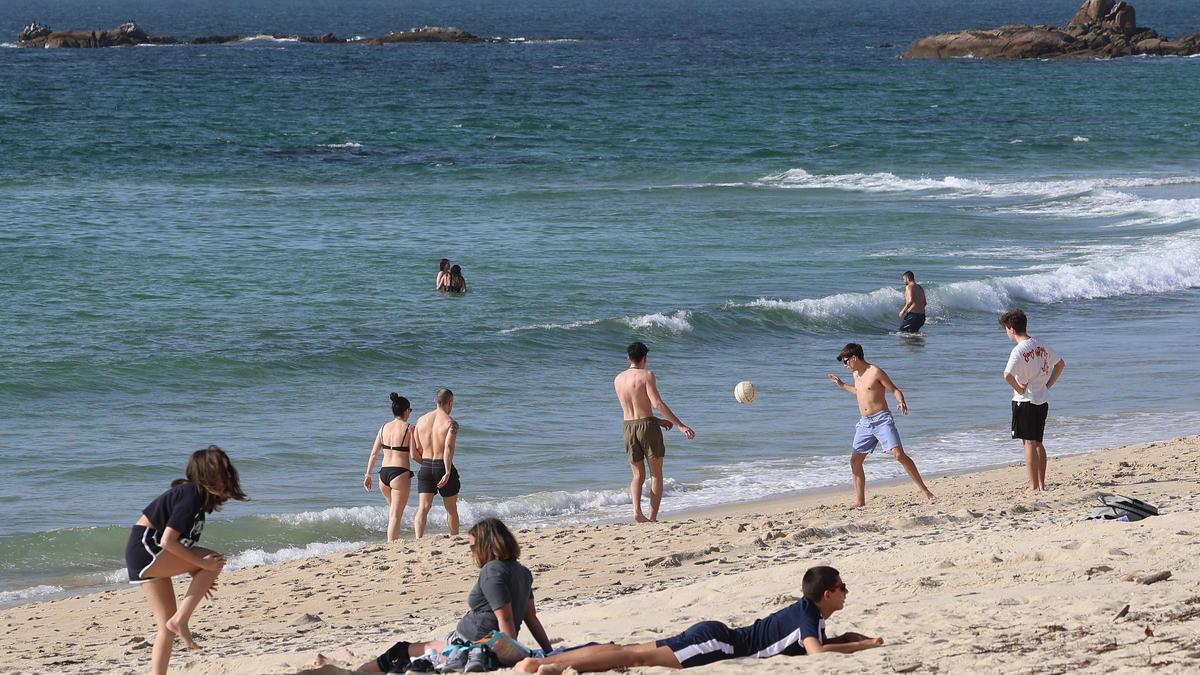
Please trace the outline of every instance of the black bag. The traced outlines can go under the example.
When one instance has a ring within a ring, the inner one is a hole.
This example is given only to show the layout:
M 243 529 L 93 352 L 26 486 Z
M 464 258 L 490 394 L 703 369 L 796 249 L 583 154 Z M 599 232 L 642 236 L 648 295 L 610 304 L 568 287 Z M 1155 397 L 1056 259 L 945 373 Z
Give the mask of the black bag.
M 1159 515 L 1158 509 L 1152 505 L 1135 498 L 1112 494 L 1101 494 L 1097 496 L 1103 505 L 1092 510 L 1086 519 L 1125 520 L 1131 522 L 1142 520 L 1147 517 Z

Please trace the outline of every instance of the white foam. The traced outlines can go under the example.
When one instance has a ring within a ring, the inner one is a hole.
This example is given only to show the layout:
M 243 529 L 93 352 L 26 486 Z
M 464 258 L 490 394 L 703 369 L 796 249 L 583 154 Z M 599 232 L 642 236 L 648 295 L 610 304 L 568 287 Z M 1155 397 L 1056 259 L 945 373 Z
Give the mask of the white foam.
M 943 314 L 953 311 L 999 312 L 1011 305 L 1014 299 L 1046 303 L 1171 292 L 1200 287 L 1200 238 L 1194 232 L 1180 235 L 1149 237 L 1138 247 L 1107 246 L 1091 248 L 1082 263 L 1044 266 L 1047 271 L 1004 277 L 1000 276 L 926 287 L 932 314 Z M 898 289 L 887 287 L 864 293 L 846 293 L 811 299 L 783 300 L 761 298 L 735 307 L 788 310 L 812 319 L 831 320 L 855 318 L 890 319 L 902 297 Z
M 321 144 L 317 147 L 336 149 L 354 149 L 364 147 L 359 143 L 351 141 L 349 142 L 330 144 Z
M 1179 176 L 1075 179 L 1063 180 L 1048 179 L 1044 180 L 987 181 L 951 176 L 940 178 L 904 178 L 888 172 L 819 175 L 798 168 L 762 177 L 752 184 L 761 187 L 824 189 L 870 192 L 892 192 L 937 191 L 992 197 L 1013 197 L 1030 196 L 1034 197 L 1079 195 L 1099 189 L 1116 189 L 1195 184 L 1200 183 L 1200 176 Z
M 353 524 L 367 529 L 382 530 L 386 529 L 387 521 L 387 511 L 382 507 L 358 506 L 360 507 L 337 507 L 316 511 L 293 513 L 272 514 L 268 517 L 286 525 L 295 526 L 303 526 L 315 524 L 332 522 Z
M 261 565 L 266 565 L 293 560 L 329 554 L 366 546 L 368 542 L 352 542 L 334 541 L 332 542 L 315 542 L 302 547 L 289 547 L 270 552 L 259 549 L 252 549 L 244 551 L 233 556 L 227 562 L 226 569 L 236 569 Z
M 761 187 L 824 189 L 873 192 L 893 192 L 956 189 L 963 187 L 963 180 L 951 176 L 943 179 L 922 178 L 914 179 L 906 179 L 887 172 L 866 174 L 862 173 L 825 175 L 811 174 L 803 169 L 798 168 L 765 176 L 751 184 Z
M 598 324 L 602 320 L 596 319 L 594 320 L 583 320 L 566 323 L 548 323 L 528 325 L 505 329 L 498 332 L 504 334 L 543 329 L 550 330 L 567 330 Z
M 0 43 L 0 48 L 19 48 L 19 44 L 5 42 L 4 43 Z
M 691 331 L 693 327 L 689 320 L 691 316 L 690 310 L 678 310 L 668 315 L 656 313 L 632 317 L 627 317 L 622 320 L 634 329 L 665 328 L 672 332 L 679 333 Z
M 1089 142 L 1090 139 L 1088 137 L 1080 136 L 1075 136 L 1072 140 L 1077 143 L 1084 143 Z
M 260 34 L 259 35 L 249 36 L 242 38 L 236 42 L 240 43 L 262 42 L 267 43 L 297 43 L 300 41 L 298 37 L 288 37 L 278 38 L 272 35 Z
M 894 312 L 894 307 L 904 298 L 898 290 L 889 287 L 877 289 L 868 293 L 845 293 L 813 299 L 783 300 L 761 298 L 740 306 L 764 309 L 782 309 L 813 318 L 822 319 L 874 316 L 884 312 Z
M 60 586 L 46 585 L 39 585 L 31 587 L 12 591 L 0 591 L 0 606 L 21 603 L 65 592 L 64 588 Z
M 1118 224 L 1124 226 L 1177 224 L 1200 219 L 1200 198 L 1173 199 L 1147 198 L 1116 190 L 1102 189 L 1069 201 L 1060 201 L 1017 207 L 1003 208 L 998 210 L 1029 214 L 1046 214 L 1092 218 L 1125 218 Z

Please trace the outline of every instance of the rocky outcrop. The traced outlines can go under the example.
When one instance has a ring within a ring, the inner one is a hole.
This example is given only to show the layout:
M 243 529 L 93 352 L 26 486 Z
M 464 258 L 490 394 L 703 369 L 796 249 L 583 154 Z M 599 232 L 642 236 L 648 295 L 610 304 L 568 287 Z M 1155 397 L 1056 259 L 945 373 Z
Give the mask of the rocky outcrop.
M 363 39 L 358 41 L 373 45 L 406 42 L 445 42 L 468 43 L 491 42 L 507 42 L 505 38 L 482 38 L 457 28 L 425 26 L 398 33 L 394 32 L 380 37 Z
M 187 44 L 206 45 L 231 43 L 266 38 L 323 44 L 346 44 L 353 43 L 375 45 L 394 43 L 436 42 L 447 43 L 501 43 L 515 41 L 508 38 L 490 38 L 480 37 L 458 28 L 425 26 L 401 32 L 392 32 L 380 37 L 346 40 L 337 38 L 332 32 L 317 36 L 305 36 L 274 33 L 247 35 L 235 34 L 196 37 L 182 41 L 170 36 L 150 36 L 133 21 L 128 21 L 115 29 L 108 31 L 53 31 L 48 27 L 36 22 L 29 24 L 19 33 L 17 43 L 19 47 L 36 48 L 91 48 L 129 46 L 144 44 Z
M 134 21 L 127 21 L 114 29 L 106 31 L 53 31 L 48 27 L 36 22 L 29 24 L 18 34 L 18 45 L 23 47 L 42 48 L 93 48 L 123 46 L 142 44 L 174 44 L 176 39 L 163 36 L 155 37 L 149 36 Z
M 1067 25 L 1061 27 L 1038 25 L 1010 25 L 992 29 L 965 30 L 926 37 L 916 41 L 909 50 L 900 55 L 905 58 L 961 58 L 1002 59 L 1044 58 L 1111 58 L 1136 55 L 1187 55 L 1200 54 L 1200 33 L 1171 40 L 1149 28 L 1138 28 L 1134 7 L 1127 2 L 1111 0 L 1086 0 Z

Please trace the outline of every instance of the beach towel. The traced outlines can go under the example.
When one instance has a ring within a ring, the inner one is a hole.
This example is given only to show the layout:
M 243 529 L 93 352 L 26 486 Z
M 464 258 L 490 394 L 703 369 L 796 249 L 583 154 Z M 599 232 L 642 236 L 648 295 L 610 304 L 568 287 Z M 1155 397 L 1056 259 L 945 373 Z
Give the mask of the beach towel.
M 501 667 L 511 667 L 523 659 L 531 656 L 532 650 L 500 631 L 492 631 L 489 635 L 473 643 L 472 648 L 479 647 L 492 655 Z
M 1130 522 L 1138 521 L 1147 517 L 1159 515 L 1158 510 L 1155 506 L 1134 498 L 1112 494 L 1099 494 L 1098 498 L 1103 506 L 1093 509 L 1087 517 L 1089 519 L 1120 520 Z

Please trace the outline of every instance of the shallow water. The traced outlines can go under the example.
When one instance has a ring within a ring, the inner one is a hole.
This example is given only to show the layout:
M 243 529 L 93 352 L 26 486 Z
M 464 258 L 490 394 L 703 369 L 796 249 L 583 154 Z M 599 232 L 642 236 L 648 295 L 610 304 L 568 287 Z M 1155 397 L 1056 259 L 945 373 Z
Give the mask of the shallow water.
M 283 43 L 80 51 L 0 49 L 0 198 L 6 206 L 0 231 L 0 603 L 118 581 L 126 529 L 139 510 L 181 473 L 187 452 L 214 441 L 232 452 L 253 500 L 215 516 L 204 538 L 245 566 L 383 538 L 384 502 L 359 486 L 373 431 L 388 418 L 388 391 L 408 396 L 422 412 L 440 385 L 456 390 L 465 522 L 492 513 L 525 527 L 622 517 L 629 511 L 618 409 L 610 388 L 629 340 L 646 340 L 667 402 L 699 434 L 693 443 L 668 435 L 666 512 L 847 482 L 846 453 L 857 411 L 825 378 L 844 342 L 858 341 L 906 392 L 913 414 L 898 421 L 906 447 L 926 474 L 1019 459 L 1019 445 L 1007 438 L 1008 394 L 1000 376 L 1010 346 L 994 319 L 1006 306 L 1026 307 L 1033 332 L 1062 352 L 1069 366 L 1054 394 L 1047 445 L 1052 453 L 1200 432 L 1196 378 L 1166 376 L 1178 356 L 1194 352 L 1200 281 L 1199 59 L 1128 59 L 1110 62 L 912 62 L 895 59 L 898 47 L 935 30 L 1018 21 L 1065 23 L 1075 3 L 1010 3 L 1002 8 L 938 2 L 912 7 L 882 3 L 672 3 L 392 4 L 256 3 L 117 3 L 116 7 L 32 2 L 29 17 L 0 18 L 0 41 L 34 18 L 58 27 L 113 25 L 132 15 L 150 32 L 180 35 L 266 31 L 373 35 L 423 24 L 452 24 L 477 33 L 572 39 L 516 45 L 399 45 L 381 48 Z M 929 291 L 932 315 L 919 340 L 894 335 L 903 270 L 912 268 Z M 1139 7 L 1139 22 L 1171 35 L 1200 30 L 1200 11 L 1185 1 Z M 462 298 L 430 291 L 440 257 L 462 264 L 473 291 Z M 759 401 L 738 406 L 731 390 L 743 378 L 758 384 Z M 872 458 L 871 478 L 901 475 L 894 461 Z

